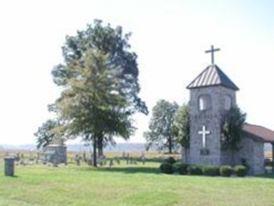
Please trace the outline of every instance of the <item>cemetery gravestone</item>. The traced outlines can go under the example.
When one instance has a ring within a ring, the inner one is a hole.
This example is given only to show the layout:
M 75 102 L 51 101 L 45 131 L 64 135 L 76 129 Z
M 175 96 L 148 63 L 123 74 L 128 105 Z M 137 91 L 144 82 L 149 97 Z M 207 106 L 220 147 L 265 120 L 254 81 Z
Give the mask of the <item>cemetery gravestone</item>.
M 87 162 L 86 152 L 84 152 L 83 155 L 83 161 L 86 162 Z
M 113 160 L 114 159 L 110 159 L 109 165 L 109 169 L 110 168 L 114 165 Z
M 67 162 L 67 149 L 65 145 L 59 144 L 52 144 L 47 146 L 44 151 L 44 157 L 46 161 L 54 164 L 59 164 L 63 163 L 66 164 Z
M 146 160 L 144 152 L 143 151 L 141 155 L 141 159 L 143 166 L 145 164 L 145 160 Z
M 130 156 L 129 158 L 129 153 L 127 153 L 126 158 L 126 164 L 129 164 L 129 160 Z
M 80 166 L 81 162 L 80 164 L 80 157 L 77 153 L 75 156 L 75 159 L 77 166 Z

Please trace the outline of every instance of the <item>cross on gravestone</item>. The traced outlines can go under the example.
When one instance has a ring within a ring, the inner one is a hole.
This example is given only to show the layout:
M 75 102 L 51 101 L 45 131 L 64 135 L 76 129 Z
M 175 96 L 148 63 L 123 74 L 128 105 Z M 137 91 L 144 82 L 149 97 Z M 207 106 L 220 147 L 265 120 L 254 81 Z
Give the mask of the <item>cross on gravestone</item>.
M 198 131 L 198 134 L 202 135 L 202 147 L 205 148 L 206 148 L 206 135 L 211 134 L 209 133 L 211 132 L 206 130 L 206 125 L 205 127 L 203 124 L 202 129 L 201 131 Z
M 206 50 L 205 53 L 211 53 L 211 64 L 214 65 L 214 52 L 220 51 L 220 49 L 218 48 L 214 48 L 214 46 L 212 45 L 210 50 Z

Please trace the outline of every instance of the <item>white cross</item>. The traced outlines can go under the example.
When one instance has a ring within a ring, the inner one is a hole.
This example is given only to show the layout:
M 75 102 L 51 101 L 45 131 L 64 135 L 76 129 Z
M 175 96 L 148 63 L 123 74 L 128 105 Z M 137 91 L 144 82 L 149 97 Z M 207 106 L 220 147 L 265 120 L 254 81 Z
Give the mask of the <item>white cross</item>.
M 206 146 L 206 135 L 210 134 L 210 131 L 207 131 L 205 126 L 203 124 L 202 129 L 201 131 L 197 131 L 199 132 L 197 133 L 202 135 L 202 147 L 205 148 Z

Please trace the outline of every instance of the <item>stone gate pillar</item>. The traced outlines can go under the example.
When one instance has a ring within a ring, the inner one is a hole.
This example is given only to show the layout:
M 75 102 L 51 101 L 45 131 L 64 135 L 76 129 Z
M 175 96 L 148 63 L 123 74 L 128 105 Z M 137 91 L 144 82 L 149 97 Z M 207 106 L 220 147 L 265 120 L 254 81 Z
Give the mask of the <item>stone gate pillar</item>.
M 14 176 L 14 164 L 15 158 L 11 157 L 6 157 L 4 158 L 5 166 L 5 176 Z

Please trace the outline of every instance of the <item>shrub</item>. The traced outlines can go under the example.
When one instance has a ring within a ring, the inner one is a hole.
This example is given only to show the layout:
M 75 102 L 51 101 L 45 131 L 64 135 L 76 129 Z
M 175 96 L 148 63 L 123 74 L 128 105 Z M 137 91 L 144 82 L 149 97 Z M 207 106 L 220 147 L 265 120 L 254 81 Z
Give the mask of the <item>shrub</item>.
M 160 171 L 163 173 L 168 174 L 172 174 L 173 172 L 172 164 L 165 162 L 161 164 L 160 167 Z
M 202 175 L 203 174 L 202 169 L 202 167 L 198 165 L 190 165 L 187 169 L 187 170 L 190 175 Z
M 232 174 L 233 170 L 231 166 L 227 165 L 224 165 L 220 167 L 220 175 L 224 177 L 230 177 Z
M 274 166 L 274 161 L 271 161 L 271 159 L 266 159 L 264 160 L 264 164 L 266 167 L 270 167 Z
M 242 158 L 241 161 L 241 165 L 245 166 L 248 172 L 249 168 L 250 168 L 248 163 L 246 159 L 244 158 Z
M 202 169 L 203 174 L 209 176 L 219 176 L 220 174 L 219 169 L 220 171 L 220 168 L 216 166 L 204 166 Z
M 176 161 L 173 157 L 169 157 L 165 159 L 164 162 L 167 163 L 171 164 L 171 165 L 175 163 Z
M 187 174 L 187 169 L 188 165 L 184 163 L 180 162 L 177 162 L 172 165 L 173 167 L 173 171 L 183 175 Z
M 247 174 L 247 167 L 246 167 L 242 165 L 238 165 L 234 167 L 234 171 L 237 176 L 242 177 L 246 176 Z

